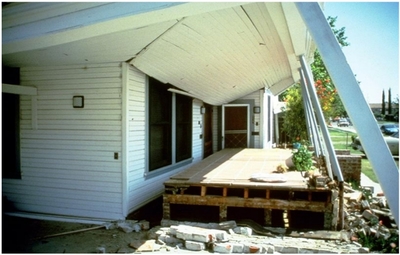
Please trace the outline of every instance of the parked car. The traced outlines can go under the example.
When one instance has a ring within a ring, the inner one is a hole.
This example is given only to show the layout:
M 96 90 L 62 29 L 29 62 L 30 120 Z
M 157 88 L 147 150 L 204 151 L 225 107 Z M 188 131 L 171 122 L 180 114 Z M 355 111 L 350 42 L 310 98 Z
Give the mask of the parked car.
M 389 136 L 384 137 L 384 139 L 387 144 L 392 155 L 397 156 L 399 155 L 399 133 L 397 132 Z M 353 142 L 352 144 L 352 148 L 358 150 L 359 150 L 364 153 L 365 153 L 361 144 L 359 137 L 356 137 Z
M 388 135 L 390 135 L 399 131 L 399 129 L 398 125 L 394 124 L 383 124 L 380 129 L 381 129 L 382 133 Z
M 349 126 L 349 122 L 345 119 L 340 119 L 338 123 L 338 126 L 341 127 L 348 127 Z

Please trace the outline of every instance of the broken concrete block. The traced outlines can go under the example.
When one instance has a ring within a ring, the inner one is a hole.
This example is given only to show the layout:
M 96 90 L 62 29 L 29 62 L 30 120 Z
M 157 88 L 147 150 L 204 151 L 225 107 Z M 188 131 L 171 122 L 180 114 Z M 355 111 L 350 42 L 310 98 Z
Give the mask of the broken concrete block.
M 227 243 L 216 243 L 213 248 L 213 252 L 218 253 L 232 253 L 233 249 L 233 244 Z
M 359 202 L 361 199 L 363 194 L 361 193 L 363 192 L 359 192 L 357 191 L 353 193 L 352 192 L 350 198 L 348 199 L 352 202 Z
M 361 200 L 361 208 L 364 209 L 370 209 L 370 205 L 368 201 L 369 200 Z
M 219 228 L 225 230 L 232 229 L 236 227 L 237 227 L 236 221 L 227 221 L 219 223 Z
M 360 247 L 358 250 L 359 253 L 370 253 L 370 249 L 366 247 Z
M 241 227 L 240 230 L 242 235 L 249 236 L 253 235 L 252 234 L 252 229 L 248 227 Z
M 269 245 L 265 247 L 267 253 L 270 254 L 274 254 L 275 252 L 275 247 L 273 245 Z
M 160 227 L 161 226 L 157 226 L 153 228 L 148 231 L 147 232 L 147 238 L 150 239 L 157 239 L 157 235 L 158 236 L 166 232 L 165 231 L 165 230 Z
M 147 240 L 135 251 L 138 252 L 151 252 L 159 250 L 159 245 L 156 245 L 155 240 Z
M 229 238 L 229 236 L 227 232 L 223 230 L 212 230 L 213 237 L 214 235 L 217 241 L 227 241 Z
M 244 245 L 242 244 L 236 243 L 232 243 L 232 253 L 243 253 L 244 247 Z
M 139 232 L 135 230 L 139 229 L 140 232 L 140 226 L 135 226 L 137 221 L 133 220 L 127 220 L 123 221 L 118 221 L 117 224 L 118 228 L 122 230 L 126 233 L 129 233 L 134 231 Z
M 177 232 L 179 228 L 177 225 L 173 225 L 171 226 L 170 226 L 169 230 L 170 234 L 175 235 L 176 235 Z
M 149 222 L 145 220 L 140 220 L 138 224 L 139 224 L 142 230 L 149 230 L 150 228 L 150 224 Z
M 133 225 L 133 230 L 136 232 L 140 232 L 142 228 L 140 224 L 136 223 Z
M 96 249 L 96 253 L 106 253 L 106 251 L 105 247 L 97 247 Z
M 157 240 L 159 240 L 163 242 L 168 245 L 173 246 L 174 246 L 179 243 L 180 243 L 184 242 L 182 240 L 172 236 L 165 234 L 161 234 L 163 235 L 158 236 Z
M 116 224 L 115 224 L 112 222 L 107 222 L 103 224 L 104 226 L 107 230 L 114 229 L 117 227 Z
M 186 242 L 185 240 L 185 248 L 189 250 L 196 251 L 206 250 L 205 249 L 205 244 L 201 242 L 199 242 L 187 240 Z
M 146 240 L 134 240 L 128 245 L 132 248 L 137 249 L 146 242 L 144 241 Z
M 379 220 L 378 216 L 377 216 L 374 214 L 373 213 L 371 210 L 364 210 L 362 214 L 363 217 L 368 220 L 372 220 L 373 219 L 377 221 Z

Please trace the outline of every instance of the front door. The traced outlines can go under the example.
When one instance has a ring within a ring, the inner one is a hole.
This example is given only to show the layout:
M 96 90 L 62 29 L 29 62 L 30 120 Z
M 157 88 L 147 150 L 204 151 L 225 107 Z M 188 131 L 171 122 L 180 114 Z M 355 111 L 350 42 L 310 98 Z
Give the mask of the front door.
M 249 147 L 249 105 L 223 105 L 223 135 L 223 148 L 245 148 Z

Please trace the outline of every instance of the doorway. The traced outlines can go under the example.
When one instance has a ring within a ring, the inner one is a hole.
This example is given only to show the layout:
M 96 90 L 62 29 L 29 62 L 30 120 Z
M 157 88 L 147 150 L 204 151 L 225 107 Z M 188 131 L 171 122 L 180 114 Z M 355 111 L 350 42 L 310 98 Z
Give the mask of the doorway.
M 222 110 L 222 144 L 222 148 L 248 148 L 250 140 L 250 118 L 249 105 L 245 104 L 234 104 L 230 105 L 223 105 Z

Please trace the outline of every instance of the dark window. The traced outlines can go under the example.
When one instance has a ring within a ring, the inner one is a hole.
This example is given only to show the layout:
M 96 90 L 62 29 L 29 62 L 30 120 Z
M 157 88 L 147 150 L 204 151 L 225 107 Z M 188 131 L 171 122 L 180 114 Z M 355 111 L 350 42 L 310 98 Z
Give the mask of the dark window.
M 19 113 L 19 95 L 14 94 L 2 93 L 2 178 L 21 178 L 20 165 L 20 139 L 19 132 L 20 134 Z M 2 83 L 11 84 L 19 84 L 19 68 L 12 68 L 2 67 L 3 76 Z
M 176 94 L 176 162 L 182 161 L 182 160 L 190 158 L 192 154 L 192 99 L 188 97 L 182 95 Z
M 151 171 L 180 162 L 180 161 L 191 158 L 192 153 L 191 149 L 192 145 L 192 99 L 185 96 L 172 93 L 167 90 L 173 86 L 164 84 L 150 77 L 149 80 L 149 131 L 149 171 Z M 175 108 L 175 113 L 172 112 Z

